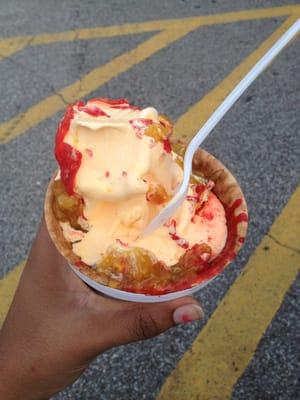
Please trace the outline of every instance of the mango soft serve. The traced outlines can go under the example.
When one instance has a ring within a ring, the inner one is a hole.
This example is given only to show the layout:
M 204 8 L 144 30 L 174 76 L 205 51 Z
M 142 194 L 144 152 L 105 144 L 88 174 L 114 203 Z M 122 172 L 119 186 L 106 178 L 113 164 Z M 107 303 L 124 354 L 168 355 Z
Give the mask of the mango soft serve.
M 172 124 L 152 107 L 141 109 L 130 105 L 126 100 L 93 99 L 86 103 L 80 102 L 68 107 L 66 114 L 60 124 L 56 137 L 55 154 L 60 167 L 54 187 L 55 201 L 53 205 L 54 212 L 60 223 L 64 236 L 71 245 L 74 253 L 80 258 L 81 262 L 91 267 L 106 279 L 108 285 L 131 291 L 146 291 L 165 284 L 171 286 L 177 282 L 193 267 L 193 274 L 220 254 L 226 242 L 227 232 L 225 212 L 222 204 L 211 191 L 213 183 L 194 177 L 191 181 L 188 195 L 180 208 L 168 223 L 146 236 L 141 236 L 143 229 L 173 195 L 182 178 L 182 170 L 179 157 L 172 150 L 169 140 L 172 129 Z

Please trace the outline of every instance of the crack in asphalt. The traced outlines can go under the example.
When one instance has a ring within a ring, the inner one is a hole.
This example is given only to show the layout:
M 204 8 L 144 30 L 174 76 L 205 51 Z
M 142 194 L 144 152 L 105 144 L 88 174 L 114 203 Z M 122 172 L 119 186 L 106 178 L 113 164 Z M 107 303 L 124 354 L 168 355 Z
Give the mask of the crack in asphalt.
M 69 104 L 69 103 L 64 97 L 62 93 L 60 92 L 55 91 L 54 87 L 53 89 L 52 87 L 53 94 L 60 98 L 65 105 L 68 106 Z M 49 87 L 50 88 L 51 88 L 50 84 Z
M 17 53 L 24 50 L 25 49 L 31 45 L 34 39 L 34 36 L 32 36 L 28 38 L 24 46 L 19 49 L 15 50 L 12 52 L 11 53 L 11 48 L 8 52 L 8 54 L 2 53 L 0 53 L 0 61 L 2 61 L 8 59 L 8 60 Z M 9 44 L 9 39 L 4 39 L 0 41 L 0 43 L 4 44 L 8 42 Z M 16 42 L 18 43 L 18 42 L 23 44 L 25 39 L 21 40 L 20 39 Z M 12 43 L 12 48 L 13 46 L 13 41 Z
M 25 113 L 21 113 L 15 118 L 17 119 L 13 120 L 8 130 L 5 131 L 3 135 L 4 137 L 8 137 L 15 129 L 24 118 L 25 120 Z
M 77 60 L 79 60 L 78 69 L 80 73 L 79 85 L 77 93 L 79 94 L 76 96 L 80 97 L 80 95 L 82 87 L 82 69 L 85 63 L 85 53 L 84 53 L 79 56 L 81 57 L 77 57 Z M 74 39 L 75 46 L 78 45 L 79 33 L 78 29 L 77 31 L 76 29 Z M 76 53 L 76 48 L 75 51 Z
M 20 62 L 11 57 L 7 57 L 0 53 L 0 60 L 3 58 L 9 62 L 17 67 L 22 68 L 28 72 L 39 82 L 54 95 L 56 96 L 67 106 L 69 103 L 64 97 L 61 92 L 57 91 L 53 86 L 42 78 L 38 73 L 38 72 L 28 67 L 27 65 Z M 12 118 L 12 122 L 13 122 L 9 128 L 4 134 L 5 137 L 9 136 L 13 131 L 26 116 L 26 111 L 20 113 L 20 114 Z M 23 50 L 30 46 L 35 37 L 31 37 L 27 42 Z M 15 117 L 16 119 L 13 121 Z
M 276 238 L 272 235 L 268 233 L 265 235 L 268 237 L 277 244 L 282 247 L 293 251 L 297 253 L 298 254 L 300 254 L 300 249 L 290 246 L 287 245 L 281 242 Z

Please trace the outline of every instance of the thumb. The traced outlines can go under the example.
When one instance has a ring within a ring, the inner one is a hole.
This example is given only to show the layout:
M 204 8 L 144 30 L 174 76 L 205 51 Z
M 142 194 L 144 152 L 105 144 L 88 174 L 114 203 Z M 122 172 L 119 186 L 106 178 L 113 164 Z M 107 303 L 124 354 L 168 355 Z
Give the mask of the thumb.
M 113 345 L 118 345 L 146 339 L 156 336 L 177 324 L 190 322 L 201 319 L 205 316 L 198 302 L 193 297 L 185 297 L 183 298 L 168 302 L 147 304 L 143 303 L 120 303 L 120 308 L 116 313 L 114 317 L 116 324 L 116 329 L 114 329 L 114 341 Z

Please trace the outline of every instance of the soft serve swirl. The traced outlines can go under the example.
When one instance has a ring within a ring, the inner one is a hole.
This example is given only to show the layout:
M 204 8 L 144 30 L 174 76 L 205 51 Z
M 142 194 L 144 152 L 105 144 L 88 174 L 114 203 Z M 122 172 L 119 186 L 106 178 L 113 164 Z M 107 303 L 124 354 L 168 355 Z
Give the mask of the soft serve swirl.
M 68 124 L 64 124 L 65 132 L 57 135 L 57 148 L 64 146 L 64 152 L 56 152 L 62 175 L 69 190 L 83 197 L 84 205 L 84 224 L 88 227 L 87 232 L 75 231 L 67 222 L 61 223 L 65 237 L 72 243 L 73 250 L 85 263 L 92 265 L 100 261 L 110 245 L 126 248 L 133 246 L 145 248 L 168 265 L 173 265 L 187 249 L 198 243 L 206 243 L 211 247 L 213 257 L 219 254 L 223 248 L 227 237 L 227 231 L 225 213 L 222 205 L 213 193 L 207 192 L 207 198 L 201 210 L 197 210 L 197 185 L 191 185 L 187 198 L 170 222 L 144 238 L 139 238 L 139 234 L 164 204 L 173 194 L 182 177 L 182 170 L 176 161 L 176 156 L 171 150 L 167 140 L 158 141 L 146 134 L 149 126 L 164 124 L 156 110 L 151 107 L 141 110 L 132 106 L 125 100 L 111 101 L 103 99 L 94 99 L 84 104 L 78 103 L 71 108 Z M 152 201 L 151 192 L 158 193 L 163 192 L 163 201 Z M 67 158 L 73 166 L 68 165 Z

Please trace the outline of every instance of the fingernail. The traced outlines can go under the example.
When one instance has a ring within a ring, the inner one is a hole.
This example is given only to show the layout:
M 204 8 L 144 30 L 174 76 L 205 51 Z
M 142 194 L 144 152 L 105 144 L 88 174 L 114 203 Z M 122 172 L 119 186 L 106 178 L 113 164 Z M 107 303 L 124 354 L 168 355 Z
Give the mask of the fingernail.
M 195 304 L 190 304 L 179 307 L 175 310 L 173 314 L 173 319 L 176 324 L 182 324 L 202 319 L 204 316 L 203 310 L 202 309 L 199 305 Z

